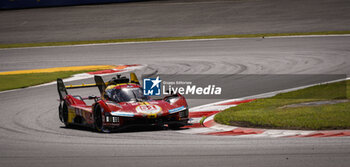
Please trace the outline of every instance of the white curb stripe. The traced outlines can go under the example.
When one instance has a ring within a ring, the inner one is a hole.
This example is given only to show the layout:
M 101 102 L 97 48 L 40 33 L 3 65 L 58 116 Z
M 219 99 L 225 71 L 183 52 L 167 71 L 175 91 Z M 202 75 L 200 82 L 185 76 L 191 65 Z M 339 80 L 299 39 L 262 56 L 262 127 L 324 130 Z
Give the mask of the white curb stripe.
M 191 118 L 189 121 L 189 123 L 193 123 L 191 124 L 196 123 L 200 123 L 200 120 L 203 118 Z
M 204 128 L 191 128 L 184 130 L 180 130 L 176 131 L 176 132 L 188 134 L 199 134 L 206 133 L 217 132 L 217 130 L 203 127 Z
M 191 109 L 188 111 L 192 112 L 196 112 L 211 111 L 221 111 L 231 107 L 237 106 L 235 105 L 225 105 L 217 106 L 213 105 L 213 106 L 202 107 L 195 109 Z

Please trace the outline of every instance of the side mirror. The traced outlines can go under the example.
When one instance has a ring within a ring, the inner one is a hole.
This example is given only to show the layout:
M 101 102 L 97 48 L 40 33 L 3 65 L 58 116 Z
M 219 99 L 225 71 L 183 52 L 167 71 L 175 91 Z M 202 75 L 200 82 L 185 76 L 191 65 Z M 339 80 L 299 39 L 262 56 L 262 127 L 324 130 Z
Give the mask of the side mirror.
M 180 97 L 176 94 L 171 94 L 173 95 L 167 96 L 163 99 L 169 103 L 173 103 L 176 102 L 179 98 Z
M 98 98 L 99 97 L 95 96 L 91 95 L 93 96 L 88 96 L 89 101 L 90 100 L 94 100 L 96 103 Z
M 88 96 L 88 99 L 91 100 L 97 98 L 96 96 Z

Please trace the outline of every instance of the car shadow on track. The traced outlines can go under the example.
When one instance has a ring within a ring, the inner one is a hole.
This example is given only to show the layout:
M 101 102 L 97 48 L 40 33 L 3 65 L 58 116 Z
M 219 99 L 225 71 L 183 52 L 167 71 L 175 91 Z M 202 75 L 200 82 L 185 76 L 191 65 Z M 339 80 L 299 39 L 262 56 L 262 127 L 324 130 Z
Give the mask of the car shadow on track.
M 160 131 L 164 131 L 181 130 L 189 129 L 187 128 L 171 129 L 166 126 L 131 126 L 133 127 L 129 127 L 116 130 L 113 130 L 107 133 L 127 133 L 144 132 Z M 67 126 L 60 126 L 60 128 L 73 130 L 88 131 L 96 133 L 102 133 L 100 132 L 99 132 L 93 128 L 81 126 L 75 125 L 71 125 Z

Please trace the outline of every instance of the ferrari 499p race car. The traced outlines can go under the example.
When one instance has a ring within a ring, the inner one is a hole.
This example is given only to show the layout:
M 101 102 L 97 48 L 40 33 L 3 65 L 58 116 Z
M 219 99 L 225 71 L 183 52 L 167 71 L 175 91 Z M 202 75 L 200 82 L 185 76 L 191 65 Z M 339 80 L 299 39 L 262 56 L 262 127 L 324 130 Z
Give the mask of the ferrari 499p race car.
M 184 97 L 179 94 L 170 95 L 162 99 L 151 99 L 150 97 L 143 94 L 143 89 L 139 83 L 135 73 L 130 73 L 130 79 L 125 77 L 115 77 L 108 82 L 104 82 L 101 76 L 94 76 L 96 84 L 75 85 L 65 86 L 61 78 L 57 78 L 57 86 L 60 99 L 59 110 L 59 118 L 66 126 L 75 125 L 81 125 L 94 128 L 100 132 L 109 132 L 131 126 L 139 126 L 152 125 L 159 126 L 168 125 L 169 128 L 176 129 L 183 126 L 188 125 L 188 106 Z M 78 95 L 71 95 L 67 93 L 67 89 L 87 88 L 88 87 L 98 87 L 101 95 L 97 96 L 82 97 Z M 91 105 L 86 105 L 86 100 L 94 100 Z

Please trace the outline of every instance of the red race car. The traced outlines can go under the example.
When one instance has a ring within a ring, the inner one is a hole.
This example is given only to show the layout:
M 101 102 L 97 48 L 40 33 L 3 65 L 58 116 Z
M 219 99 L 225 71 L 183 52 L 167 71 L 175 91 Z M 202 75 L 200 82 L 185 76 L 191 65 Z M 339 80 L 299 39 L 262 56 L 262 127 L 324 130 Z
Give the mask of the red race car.
M 89 84 L 65 86 L 61 78 L 57 78 L 57 84 L 58 92 L 60 97 L 59 112 L 59 118 L 66 126 L 75 125 L 81 125 L 95 128 L 98 132 L 108 132 L 131 126 L 137 126 L 152 125 L 159 126 L 168 125 L 169 128 L 176 129 L 189 124 L 188 123 L 188 106 L 184 97 L 179 94 L 168 96 L 162 99 L 153 100 L 150 97 L 143 94 L 143 89 L 139 83 L 135 73 L 130 73 L 130 79 L 125 77 L 116 77 L 105 83 L 100 75 L 94 77 L 96 84 Z M 87 88 L 88 87 L 98 87 L 101 94 L 101 97 L 96 96 L 82 97 L 78 95 L 71 95 L 67 93 L 67 89 Z M 86 104 L 86 100 L 94 100 L 90 106 Z

